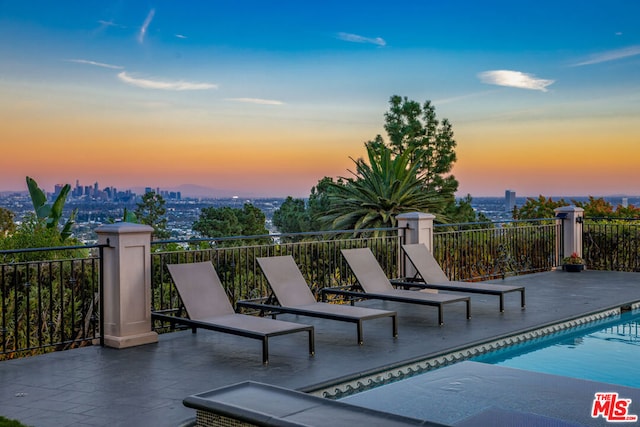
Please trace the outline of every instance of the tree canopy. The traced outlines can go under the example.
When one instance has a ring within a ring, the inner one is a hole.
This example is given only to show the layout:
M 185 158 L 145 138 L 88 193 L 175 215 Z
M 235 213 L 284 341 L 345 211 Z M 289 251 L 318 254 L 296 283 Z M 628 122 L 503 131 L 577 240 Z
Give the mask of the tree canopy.
M 456 202 L 455 195 L 459 185 L 451 171 L 456 160 L 454 136 L 451 123 L 446 119 L 438 121 L 434 107 L 429 100 L 422 104 L 394 94 L 390 99 L 388 112 L 384 116 L 388 141 L 380 135 L 365 143 L 368 159 L 352 159 L 356 166 L 351 177 L 337 179 L 323 178 L 313 190 L 306 205 L 302 199 L 288 199 L 274 218 L 274 222 L 282 232 L 302 231 L 307 226 L 312 230 L 375 227 L 389 227 L 395 225 L 395 216 L 401 212 L 420 211 L 435 214 L 438 222 L 469 222 L 486 219 L 483 215 L 478 216 L 471 206 L 471 195 Z
M 513 211 L 513 219 L 519 220 L 522 219 L 529 219 L 552 218 L 556 216 L 554 210 L 559 207 L 571 205 L 563 199 L 554 200 L 550 197 L 546 197 L 540 194 L 538 198 L 527 198 L 526 202 L 519 208 L 516 206 Z
M 166 216 L 165 199 L 160 195 L 153 191 L 151 191 L 144 194 L 141 201 L 137 203 L 134 213 L 135 217 L 140 224 L 146 224 L 154 228 L 153 235 L 153 239 L 165 239 L 170 237 L 170 233 L 167 229 L 167 224 L 168 220 Z
M 0 237 L 6 236 L 12 233 L 16 229 L 16 225 L 14 221 L 14 213 L 10 210 L 0 206 Z
M 568 202 L 563 199 L 554 200 L 550 197 L 539 195 L 538 198 L 528 198 L 521 208 L 514 208 L 513 219 L 520 219 L 554 218 L 555 214 L 555 209 L 559 207 L 573 205 L 584 209 L 584 216 L 590 218 L 640 218 L 640 208 L 631 205 L 625 206 L 619 205 L 615 207 L 609 202 L 601 198 L 590 196 L 587 202 L 572 200 Z
M 310 195 L 307 201 L 300 198 L 295 199 L 290 196 L 284 201 L 280 208 L 275 211 L 272 218 L 273 224 L 281 233 L 294 233 L 312 231 L 320 231 L 326 226 L 320 219 L 329 209 L 331 205 L 331 201 L 329 197 L 329 193 L 331 185 L 334 181 L 329 177 L 324 177 L 318 181 L 317 185 L 312 187 Z
M 4 236 L 0 235 L 0 250 L 73 246 L 82 244 L 76 238 L 72 237 L 63 238 L 59 230 L 55 227 L 48 227 L 47 224 L 34 213 L 31 213 L 26 215 L 16 228 Z M 44 260 L 71 258 L 80 258 L 88 256 L 88 251 L 81 249 L 76 250 L 27 252 L 17 253 L 0 256 L 0 262 L 10 262 Z
M 229 207 L 227 206 L 218 208 L 212 207 L 206 207 L 201 210 L 199 218 L 192 224 L 192 229 L 205 237 L 217 238 L 218 237 L 266 235 L 268 231 L 265 226 L 266 219 L 264 213 L 258 208 L 249 203 L 245 203 L 242 209 Z
M 458 183 L 454 176 L 450 175 L 453 165 L 457 159 L 455 151 L 456 143 L 451 123 L 445 118 L 440 122 L 437 118 L 435 108 L 428 99 L 424 104 L 396 95 L 390 97 L 389 110 L 385 115 L 385 123 L 384 127 L 388 136 L 388 143 L 381 135 L 377 135 L 375 139 L 365 144 L 378 152 L 385 146 L 389 147 L 393 155 L 397 156 L 409 151 L 409 163 L 417 166 L 417 172 L 423 179 L 422 183 L 427 191 L 434 191 L 453 200 L 453 196 L 458 188 Z
M 274 212 L 272 220 L 274 226 L 278 228 L 278 230 L 284 233 L 297 233 L 310 231 L 310 216 L 304 200 L 297 198 L 295 199 L 290 196 L 288 196 L 279 208 Z

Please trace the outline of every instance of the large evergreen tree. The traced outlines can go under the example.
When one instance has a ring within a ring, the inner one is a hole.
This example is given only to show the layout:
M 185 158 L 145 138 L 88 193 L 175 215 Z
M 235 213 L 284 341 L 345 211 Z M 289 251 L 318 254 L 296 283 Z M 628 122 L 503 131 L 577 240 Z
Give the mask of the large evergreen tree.
M 250 203 L 245 203 L 242 209 L 238 214 L 239 221 L 242 226 L 241 234 L 248 236 L 262 235 L 269 234 L 266 228 L 266 218 L 264 212 Z
M 310 231 L 309 227 L 310 223 L 309 214 L 304 200 L 299 198 L 294 199 L 290 195 L 274 213 L 272 218 L 273 224 L 281 233 L 297 233 Z
M 286 229 L 287 223 L 293 228 L 280 231 L 300 231 L 299 224 L 309 222 L 312 230 L 328 228 L 338 229 L 393 226 L 396 214 L 412 211 L 421 211 L 437 214 L 437 221 L 473 222 L 479 219 L 472 207 L 470 195 L 456 203 L 455 194 L 459 184 L 451 172 L 456 157 L 452 126 L 446 118 L 440 121 L 436 117 L 435 108 L 429 100 L 422 104 L 394 94 L 390 99 L 384 127 L 388 136 L 388 142 L 379 134 L 374 140 L 366 142 L 368 163 L 363 159 L 354 160 L 356 171 L 351 178 L 342 178 L 335 182 L 329 177 L 319 182 L 316 195 L 313 191 L 308 204 L 304 209 L 301 201 L 288 200 L 284 206 L 285 210 L 276 218 Z
M 281 233 L 294 233 L 310 231 L 318 231 L 322 230 L 324 225 L 320 218 L 329 210 L 331 204 L 329 193 L 333 179 L 329 177 L 325 177 L 318 181 L 316 186 L 312 187 L 310 195 L 307 201 L 303 199 L 295 199 L 290 196 L 284 201 L 280 208 L 275 211 L 273 217 L 273 223 Z
M 310 225 L 310 230 L 313 231 L 322 229 L 322 222 L 320 218 L 331 208 L 332 202 L 329 194 L 335 183 L 331 177 L 324 177 L 311 189 L 311 193 L 308 200 L 307 209 Z M 338 180 L 337 184 L 342 184 L 342 180 Z
M 388 143 L 381 135 L 377 135 L 375 139 L 365 144 L 379 152 L 383 146 L 389 147 L 393 155 L 397 156 L 409 151 L 409 163 L 417 166 L 417 173 L 421 176 L 424 187 L 428 191 L 435 191 L 453 203 L 454 195 L 458 188 L 458 182 L 450 173 L 456 160 L 454 134 L 450 122 L 445 118 L 440 122 L 437 118 L 434 105 L 428 100 L 423 104 L 394 94 L 389 100 L 389 110 L 385 115 L 385 123 L 384 127 L 388 136 Z
M 170 237 L 170 233 L 167 229 L 167 224 L 168 220 L 166 216 L 165 199 L 159 194 L 152 191 L 146 193 L 142 196 L 142 200 L 138 202 L 135 211 L 135 217 L 139 223 L 148 225 L 154 228 L 153 235 L 154 239 L 165 239 Z

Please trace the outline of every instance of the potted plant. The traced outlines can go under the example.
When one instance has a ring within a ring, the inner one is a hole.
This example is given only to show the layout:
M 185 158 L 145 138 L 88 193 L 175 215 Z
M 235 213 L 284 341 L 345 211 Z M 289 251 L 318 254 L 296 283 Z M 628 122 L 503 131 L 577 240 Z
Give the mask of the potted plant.
M 584 260 L 574 251 L 570 256 L 563 258 L 562 262 L 564 270 L 570 272 L 581 272 L 584 268 Z

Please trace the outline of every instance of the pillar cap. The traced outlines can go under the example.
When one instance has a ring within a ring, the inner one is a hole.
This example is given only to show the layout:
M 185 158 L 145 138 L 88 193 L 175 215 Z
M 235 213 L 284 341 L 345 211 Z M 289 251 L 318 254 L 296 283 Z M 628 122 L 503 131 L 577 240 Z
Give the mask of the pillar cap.
M 397 215 L 396 219 L 408 219 L 406 220 L 413 219 L 411 220 L 420 219 L 434 219 L 437 217 L 434 215 L 429 213 L 419 212 L 407 212 L 409 213 L 404 213 Z
M 583 208 L 572 205 L 568 206 L 564 206 L 560 207 L 554 209 L 554 212 L 575 212 L 577 213 L 584 212 Z
M 112 224 L 105 224 L 100 226 L 95 230 L 97 234 L 107 234 L 105 233 L 114 234 L 141 233 L 153 233 L 153 227 L 147 225 L 124 222 L 119 222 Z

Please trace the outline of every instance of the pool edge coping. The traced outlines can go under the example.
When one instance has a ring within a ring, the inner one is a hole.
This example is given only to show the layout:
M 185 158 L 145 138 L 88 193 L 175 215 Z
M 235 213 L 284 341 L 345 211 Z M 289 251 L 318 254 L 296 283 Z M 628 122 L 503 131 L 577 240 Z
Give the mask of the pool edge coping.
M 436 369 L 454 364 L 486 353 L 522 343 L 597 321 L 604 320 L 620 314 L 625 311 L 640 310 L 640 300 L 599 311 L 539 326 L 525 330 L 521 330 L 479 342 L 474 342 L 433 355 L 425 356 L 397 363 L 392 366 L 381 367 L 374 371 L 360 373 L 356 376 L 345 377 L 307 387 L 300 391 L 313 395 L 331 399 L 338 399 L 368 390 L 386 384 L 394 382 Z

